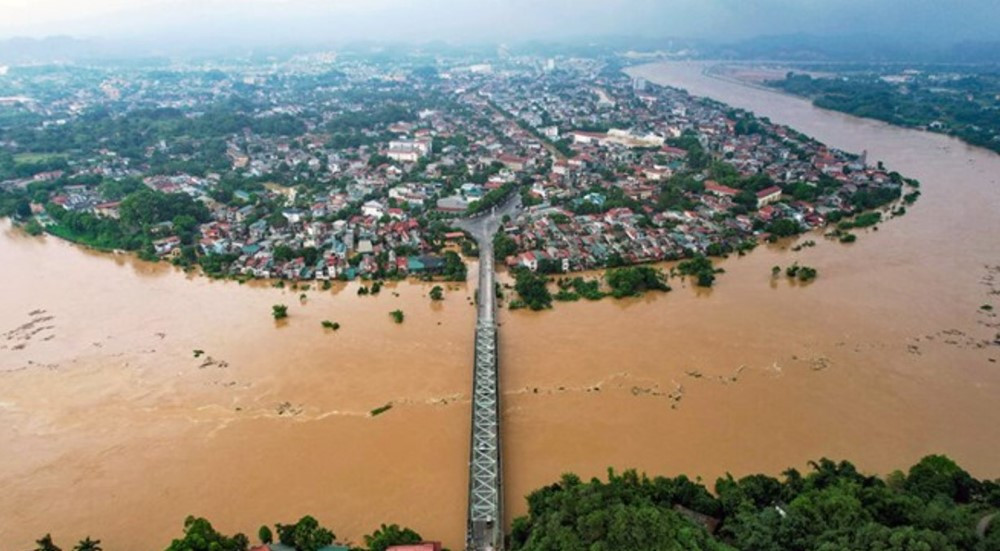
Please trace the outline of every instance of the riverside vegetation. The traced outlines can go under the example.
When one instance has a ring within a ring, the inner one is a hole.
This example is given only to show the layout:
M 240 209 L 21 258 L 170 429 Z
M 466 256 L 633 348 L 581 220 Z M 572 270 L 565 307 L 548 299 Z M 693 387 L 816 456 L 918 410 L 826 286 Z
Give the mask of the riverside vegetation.
M 581 297 L 590 300 L 600 300 L 609 295 L 617 299 L 639 296 L 648 291 L 670 292 L 671 288 L 666 282 L 666 278 L 661 270 L 649 266 L 639 265 L 610 269 L 605 272 L 603 278 L 608 290 L 603 289 L 599 279 L 586 279 L 579 276 L 571 278 L 559 278 L 555 280 L 558 290 L 554 296 L 548 288 L 549 276 L 520 267 L 514 271 L 515 281 L 514 288 L 519 297 L 510 302 L 509 308 L 513 309 L 528 308 L 536 311 L 551 308 L 553 300 L 568 302 L 578 301 Z
M 870 67 L 864 66 L 847 66 L 837 70 L 836 78 L 816 78 L 807 74 L 788 73 L 783 80 L 767 81 L 767 85 L 811 99 L 816 106 L 880 120 L 901 126 L 922 128 L 955 136 L 971 144 L 987 148 L 1000 153 L 1000 98 L 994 93 L 1000 83 L 1000 77 L 995 70 L 979 70 L 969 67 L 946 67 L 934 66 L 902 72 L 891 66 Z M 831 67 L 822 67 L 825 72 Z
M 712 489 L 685 476 L 651 478 L 631 470 L 619 474 L 609 469 L 606 481 L 595 478 L 587 482 L 570 473 L 559 480 L 528 495 L 528 514 L 513 521 L 508 539 L 509 548 L 515 551 L 680 551 L 684 550 L 731 551 L 738 549 L 761 551 L 811 550 L 818 551 L 863 550 L 868 551 L 995 551 L 1000 548 L 1000 525 L 992 517 L 1000 507 L 1000 481 L 977 480 L 946 456 L 932 455 L 922 459 L 906 472 L 896 471 L 885 477 L 863 475 L 851 462 L 825 459 L 810 463 L 811 473 L 788 468 L 779 478 L 758 474 L 737 478 L 730 475 L 717 479 Z M 241 532 L 230 537 L 219 532 L 205 518 L 187 517 L 183 535 L 169 544 L 165 551 L 247 551 L 251 540 Z M 277 541 L 298 551 L 316 551 L 337 541 L 335 533 L 307 515 L 294 524 L 261 527 L 257 536 L 264 545 Z M 359 546 L 347 546 L 354 551 L 382 551 L 392 546 L 422 542 L 422 536 L 409 528 L 383 524 Z M 49 534 L 38 540 L 36 551 L 60 551 Z M 73 551 L 101 551 L 100 541 L 86 538 Z

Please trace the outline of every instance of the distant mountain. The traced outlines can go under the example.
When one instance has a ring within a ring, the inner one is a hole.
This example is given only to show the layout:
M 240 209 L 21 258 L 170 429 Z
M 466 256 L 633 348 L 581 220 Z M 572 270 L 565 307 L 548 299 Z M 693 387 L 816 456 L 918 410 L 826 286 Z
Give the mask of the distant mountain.
M 949 49 L 947 55 L 950 61 L 965 63 L 987 63 L 1000 64 L 1000 41 L 981 41 L 977 42 L 964 42 L 956 44 Z
M 303 42 L 254 47 L 231 40 L 220 40 L 207 44 L 166 43 L 154 40 L 134 41 L 130 42 L 57 36 L 42 38 L 13 38 L 0 41 L 0 65 L 18 64 L 86 62 L 162 64 L 169 57 L 196 59 L 207 57 L 236 57 L 247 58 L 274 57 L 285 58 L 297 54 L 333 49 L 369 56 L 376 54 L 381 57 L 455 55 L 495 56 L 500 50 L 515 55 L 600 57 L 630 51 L 666 54 L 688 58 L 817 62 L 919 62 L 1000 64 L 1000 41 L 963 42 L 948 44 L 915 38 L 906 40 L 867 34 L 825 36 L 805 34 L 788 34 L 757 37 L 729 42 L 681 38 L 630 36 L 601 36 L 551 40 L 530 40 L 514 42 L 500 48 L 494 43 L 467 44 L 438 41 L 415 43 L 374 41 L 337 43 L 333 41 L 309 43 Z
M 866 34 L 832 35 L 788 34 L 764 36 L 730 42 L 677 38 L 656 38 L 636 36 L 609 36 L 552 41 L 527 41 L 516 44 L 511 48 L 511 52 L 541 55 L 567 55 L 598 56 L 629 51 L 668 53 L 688 58 L 820 62 L 929 62 L 952 63 L 1000 63 L 1000 42 L 967 42 L 950 44 L 917 38 L 904 40 L 887 36 Z

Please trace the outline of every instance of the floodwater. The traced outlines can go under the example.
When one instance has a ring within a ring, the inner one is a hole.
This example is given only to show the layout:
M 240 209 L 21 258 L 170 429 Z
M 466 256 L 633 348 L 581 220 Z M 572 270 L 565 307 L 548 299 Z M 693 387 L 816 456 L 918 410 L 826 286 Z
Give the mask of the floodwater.
M 428 300 L 429 284 L 410 282 L 386 287 L 378 297 L 358 297 L 356 283 L 306 292 L 212 281 L 125 257 L 91 253 L 51 238 L 32 238 L 4 224 L 0 228 L 0 440 L 0 540 L 16 550 L 49 531 L 65 548 L 86 535 L 102 538 L 107 549 L 164 549 L 189 513 L 209 517 L 222 531 L 255 534 L 258 526 L 313 514 L 342 538 L 358 541 L 382 522 L 398 522 L 461 549 L 465 518 L 474 309 L 469 288 L 452 286 L 441 304 Z M 1000 347 L 991 343 L 1000 329 L 996 314 L 979 309 L 986 303 L 1000 309 L 1000 156 L 939 135 L 900 129 L 814 108 L 798 99 L 703 76 L 699 65 L 671 64 L 635 69 L 639 74 L 766 115 L 843 149 L 869 152 L 869 158 L 922 181 L 923 198 L 905 215 L 859 233 L 859 242 L 846 246 L 809 235 L 818 245 L 796 252 L 774 245 L 720 263 L 726 270 L 710 292 L 673 280 L 674 292 L 631 300 L 565 304 L 543 313 L 501 311 L 501 348 L 507 512 L 523 514 L 525 494 L 567 472 L 600 477 L 608 467 L 704 477 L 783 470 L 823 456 L 851 460 L 870 473 L 906 467 L 927 453 L 947 453 L 978 477 L 1000 477 Z M 771 276 L 771 267 L 796 261 L 819 269 L 818 280 L 804 286 Z M 290 306 L 288 322 L 274 323 L 269 310 L 278 302 Z M 387 314 L 398 307 L 407 317 L 399 326 Z M 335 334 L 320 327 L 322 319 L 343 325 Z M 368 412 L 391 402 L 392 409 L 374 418 Z

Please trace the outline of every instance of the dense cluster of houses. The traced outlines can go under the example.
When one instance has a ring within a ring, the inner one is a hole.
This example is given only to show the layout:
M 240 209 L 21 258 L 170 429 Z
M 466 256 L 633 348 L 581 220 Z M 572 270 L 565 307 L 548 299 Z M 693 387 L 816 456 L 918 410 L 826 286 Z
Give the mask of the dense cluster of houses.
M 568 71 L 542 71 L 536 79 L 513 78 L 493 83 L 487 88 L 492 100 L 552 141 L 562 140 L 571 154 L 554 159 L 548 172 L 533 181 L 529 193 L 541 202 L 502 228 L 517 245 L 518 253 L 506 259 L 508 264 L 536 269 L 542 260 L 565 271 L 677 258 L 688 254 L 736 250 L 768 237 L 768 224 L 780 219 L 792 219 L 801 232 L 825 225 L 831 212 L 848 213 L 854 210 L 851 200 L 855 193 L 885 188 L 895 193 L 903 185 L 882 169 L 868 165 L 864 154 L 858 156 L 831 149 L 790 129 L 716 103 L 698 99 L 678 90 L 654 86 L 623 76 L 594 76 L 592 66 L 568 76 Z M 685 198 L 683 206 L 665 205 L 658 198 L 678 185 L 678 174 L 697 183 L 696 189 L 680 188 L 674 190 Z M 695 165 L 692 148 L 707 158 Z M 722 172 L 729 183 L 716 182 L 715 173 Z M 627 198 L 627 202 L 609 201 L 611 197 Z M 582 202 L 597 208 L 577 209 Z
M 771 221 L 790 218 L 803 230 L 824 225 L 830 212 L 852 210 L 851 197 L 860 191 L 901 186 L 898 179 L 866 163 L 865 158 L 830 149 L 791 130 L 709 101 L 607 71 L 599 59 L 509 57 L 494 64 L 445 63 L 433 81 L 420 78 L 399 67 L 322 60 L 322 69 L 338 68 L 342 75 L 334 86 L 304 89 L 283 69 L 244 68 L 219 81 L 193 76 L 176 90 L 151 92 L 139 76 L 115 87 L 113 99 L 106 90 L 72 96 L 73 110 L 56 114 L 70 117 L 104 101 L 146 103 L 155 99 L 160 107 L 192 108 L 196 97 L 229 98 L 248 85 L 271 106 L 255 116 L 294 116 L 303 123 L 297 136 L 247 130 L 224 135 L 223 165 L 196 175 L 176 169 L 154 171 L 155 161 L 198 162 L 199 149 L 163 141 L 147 149 L 145 160 L 127 159 L 112 150 L 71 162 L 69 172 L 110 179 L 139 178 L 150 190 L 191 195 L 209 208 L 212 220 L 200 226 L 195 244 L 186 244 L 168 228 L 153 245 L 157 255 L 178 256 L 186 245 L 203 255 L 226 255 L 231 274 L 298 279 L 326 279 L 435 271 L 441 265 L 427 234 L 432 221 L 462 213 L 497 190 L 519 190 L 530 206 L 502 228 L 518 250 L 506 262 L 536 269 L 540 263 L 566 271 L 674 258 L 690 253 L 733 249 L 763 238 Z M 72 185 L 53 192 L 49 202 L 63 208 L 115 219 L 121 197 L 105 197 L 96 186 Z M 402 112 L 400 119 L 363 118 L 357 114 Z M 60 172 L 4 184 L 17 185 L 65 176 Z M 315 66 L 302 74 L 324 74 Z

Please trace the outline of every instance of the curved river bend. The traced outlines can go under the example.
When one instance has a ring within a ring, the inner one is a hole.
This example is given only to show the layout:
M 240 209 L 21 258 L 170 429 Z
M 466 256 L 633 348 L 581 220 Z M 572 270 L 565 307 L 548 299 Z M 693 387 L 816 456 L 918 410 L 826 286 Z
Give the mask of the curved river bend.
M 50 238 L 31 238 L 3 224 L 0 228 L 0 262 L 4 277 L 0 315 L 0 482 L 0 540 L 22 549 L 47 531 L 64 545 L 88 535 L 102 538 L 107 548 L 160 549 L 179 533 L 186 514 L 206 515 L 222 530 L 256 534 L 257 526 L 313 514 L 342 537 L 356 540 L 385 521 L 405 524 L 456 549 L 462 545 L 465 517 L 473 323 L 468 287 L 453 287 L 441 304 L 428 300 L 429 286 L 410 282 L 388 287 L 377 297 L 357 297 L 355 283 L 328 291 L 291 291 L 190 278 L 170 268 L 90 253 Z M 727 271 L 709 293 L 675 281 L 673 293 L 620 302 L 560 304 L 551 313 L 500 312 L 507 511 L 523 514 L 522 496 L 567 471 L 599 477 L 609 466 L 714 478 L 724 473 L 777 472 L 822 456 L 850 459 L 872 473 L 905 467 L 927 453 L 947 453 L 979 477 L 1000 477 L 1000 346 L 993 345 L 999 319 L 979 307 L 1000 302 L 1000 156 L 939 135 L 901 129 L 814 108 L 807 101 L 702 76 L 701 65 L 680 63 L 632 68 L 632 73 L 754 111 L 849 151 L 869 150 L 869 158 L 922 181 L 923 196 L 907 215 L 861 233 L 857 244 L 842 245 L 811 236 L 819 245 L 796 252 L 772 246 L 721 263 Z M 802 286 L 770 278 L 771 267 L 797 261 L 819 269 L 818 281 Z M 269 308 L 277 302 L 291 306 L 288 324 L 274 325 Z M 319 323 L 326 318 L 343 326 L 336 334 L 324 332 Z M 404 325 L 393 324 L 387 313 L 398 308 L 407 314 Z M 389 402 L 394 408 L 374 418 L 367 412 Z

